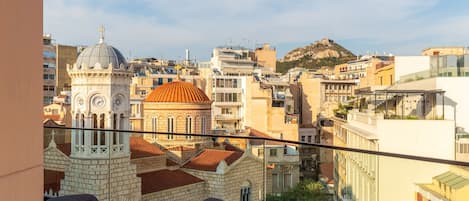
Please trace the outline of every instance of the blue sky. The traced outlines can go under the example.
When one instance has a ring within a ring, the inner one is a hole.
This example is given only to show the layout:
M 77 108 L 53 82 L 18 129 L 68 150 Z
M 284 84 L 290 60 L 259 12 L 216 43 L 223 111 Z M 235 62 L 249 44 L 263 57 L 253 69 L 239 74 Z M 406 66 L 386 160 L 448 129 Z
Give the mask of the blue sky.
M 139 1 L 123 0 L 44 0 L 44 33 L 51 33 L 57 43 L 75 45 L 88 45 L 97 43 L 99 37 L 98 28 L 102 23 L 106 29 L 106 42 L 118 48 L 127 57 L 152 57 L 172 59 L 182 59 L 186 48 L 191 49 L 191 55 L 200 61 L 209 59 L 213 47 L 227 44 L 253 47 L 257 44 L 270 43 L 277 48 L 277 58 L 281 57 L 294 48 L 303 46 L 325 37 L 331 38 L 356 54 L 364 54 L 368 52 L 389 53 L 396 55 L 419 55 L 422 49 L 432 46 L 469 46 L 469 1 L 461 0 L 446 1 L 430 0 L 299 0 L 292 1 L 274 0 L 238 0 L 234 1 L 208 0 L 143 0 Z

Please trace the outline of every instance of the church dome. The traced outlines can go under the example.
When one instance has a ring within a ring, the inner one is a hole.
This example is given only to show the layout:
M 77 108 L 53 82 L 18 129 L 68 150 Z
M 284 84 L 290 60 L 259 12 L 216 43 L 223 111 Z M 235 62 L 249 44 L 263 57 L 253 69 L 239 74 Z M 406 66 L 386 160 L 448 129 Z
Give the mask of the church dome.
M 197 87 L 190 83 L 182 81 L 177 80 L 160 86 L 155 89 L 149 94 L 145 100 L 145 102 L 169 102 L 190 103 L 210 103 L 211 101 L 203 91 Z
M 76 65 L 80 68 L 80 66 L 86 66 L 90 68 L 96 67 L 94 66 L 99 63 L 102 68 L 107 68 L 111 63 L 114 68 L 119 68 L 121 64 L 125 66 L 128 64 L 125 59 L 119 50 L 103 42 L 97 44 L 86 48 L 81 52 L 76 61 Z

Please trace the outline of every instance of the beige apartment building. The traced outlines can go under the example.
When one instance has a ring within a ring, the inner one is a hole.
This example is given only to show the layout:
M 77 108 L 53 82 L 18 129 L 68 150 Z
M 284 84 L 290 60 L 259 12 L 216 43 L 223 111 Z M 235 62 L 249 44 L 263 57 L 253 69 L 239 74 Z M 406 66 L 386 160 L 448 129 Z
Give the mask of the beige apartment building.
M 444 46 L 440 47 L 432 47 L 422 50 L 422 55 L 425 56 L 429 56 L 448 55 L 459 55 L 468 54 L 469 52 L 468 48 L 464 46 Z
M 58 95 L 63 91 L 70 91 L 71 87 L 71 80 L 68 74 L 66 69 L 68 64 L 72 65 L 76 60 L 78 55 L 77 48 L 76 46 L 71 46 L 65 45 L 57 44 L 55 45 L 56 51 L 56 74 L 56 81 L 55 85 L 56 89 L 56 95 Z
M 329 117 L 333 116 L 333 110 L 337 108 L 341 104 L 346 104 L 348 100 L 354 96 L 354 91 L 358 86 L 358 80 L 332 80 L 324 79 L 323 74 L 308 73 L 304 73 L 299 80 L 298 84 L 300 85 L 301 91 L 301 125 L 305 127 L 312 126 L 317 124 L 317 118 L 320 113 L 324 117 Z
M 276 72 L 276 50 L 275 48 L 270 46 L 270 44 L 266 43 L 262 45 L 262 46 L 255 49 L 255 58 L 257 62 L 257 65 L 261 67 L 266 67 L 271 69 L 273 71 L 271 72 Z
M 56 51 L 54 46 L 52 43 L 52 38 L 50 34 L 46 34 L 44 35 L 43 36 L 43 104 L 46 105 L 51 104 L 53 100 L 53 98 L 56 94 L 55 82 L 56 78 Z

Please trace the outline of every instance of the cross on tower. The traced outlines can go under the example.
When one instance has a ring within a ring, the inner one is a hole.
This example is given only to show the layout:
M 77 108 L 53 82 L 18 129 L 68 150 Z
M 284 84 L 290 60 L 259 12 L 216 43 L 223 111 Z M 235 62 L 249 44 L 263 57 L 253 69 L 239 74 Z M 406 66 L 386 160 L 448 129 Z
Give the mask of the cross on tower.
M 101 25 L 99 29 L 100 34 L 100 38 L 99 43 L 104 43 L 104 34 L 105 30 L 104 25 Z

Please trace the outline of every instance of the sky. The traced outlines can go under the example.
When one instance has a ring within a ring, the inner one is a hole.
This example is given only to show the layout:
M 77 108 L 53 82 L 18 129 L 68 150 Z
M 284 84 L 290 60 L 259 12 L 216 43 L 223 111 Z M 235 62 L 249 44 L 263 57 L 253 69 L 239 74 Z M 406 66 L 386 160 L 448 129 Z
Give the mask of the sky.
M 56 43 L 71 45 L 92 45 L 99 41 L 99 26 L 105 25 L 105 42 L 120 50 L 126 58 L 150 57 L 179 60 L 184 58 L 186 48 L 191 50 L 191 58 L 201 62 L 209 60 L 213 48 L 222 45 L 240 45 L 251 48 L 264 43 L 269 43 L 277 49 L 277 58 L 281 58 L 289 51 L 295 48 L 304 46 L 326 37 L 330 38 L 356 54 L 379 53 L 391 53 L 395 55 L 420 55 L 422 49 L 434 46 L 469 46 L 469 1 L 461 0 L 327 0 L 203 0 L 44 0 L 43 31 L 51 34 Z

